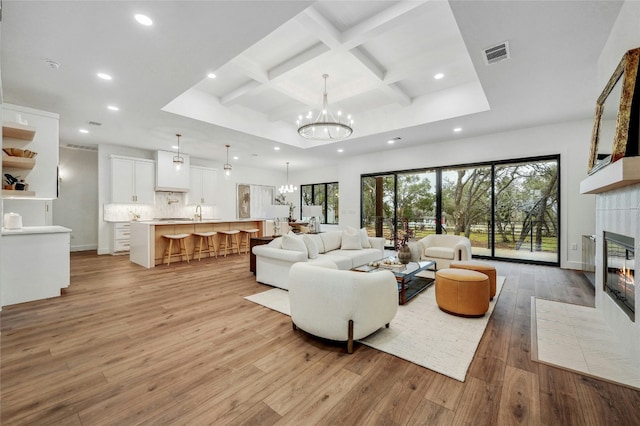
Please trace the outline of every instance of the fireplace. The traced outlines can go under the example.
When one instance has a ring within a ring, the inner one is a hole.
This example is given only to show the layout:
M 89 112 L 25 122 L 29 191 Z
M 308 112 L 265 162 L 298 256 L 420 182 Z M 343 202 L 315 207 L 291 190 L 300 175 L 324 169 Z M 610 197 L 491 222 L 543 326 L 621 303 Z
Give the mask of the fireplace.
M 634 276 L 635 272 L 634 238 L 604 231 L 604 275 L 603 280 L 605 293 L 609 295 L 629 317 L 635 323 L 635 280 Z

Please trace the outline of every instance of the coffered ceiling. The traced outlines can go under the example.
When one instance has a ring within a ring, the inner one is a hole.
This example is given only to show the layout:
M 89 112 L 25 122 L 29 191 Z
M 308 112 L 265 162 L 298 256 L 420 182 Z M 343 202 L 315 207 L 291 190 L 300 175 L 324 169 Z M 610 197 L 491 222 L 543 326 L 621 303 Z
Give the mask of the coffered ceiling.
M 253 167 L 280 168 L 289 160 L 294 168 L 335 163 L 340 157 L 441 141 L 455 142 L 459 138 L 591 116 L 598 91 L 596 80 L 596 62 L 620 9 L 620 1 L 261 1 L 141 1 L 4 1 L 2 8 L 2 77 L 4 101 L 59 113 L 61 144 L 93 145 L 108 143 L 147 149 L 171 149 L 177 132 L 182 134 L 182 149 L 193 156 L 222 161 L 227 143 L 236 163 Z M 296 134 L 296 118 L 321 106 L 324 74 L 328 74 L 327 87 L 330 108 L 354 116 L 354 134 L 346 141 L 330 143 L 309 142 Z M 483 49 L 508 41 L 511 58 L 486 66 Z M 132 19 L 135 13 L 146 13 L 155 23 L 144 28 Z M 94 76 L 100 71 L 113 74 L 113 80 L 105 83 Z M 402 140 L 390 148 L 386 140 L 399 136 Z M 120 112 L 106 110 L 108 104 L 118 104 Z M 54 70 L 46 60 L 58 61 L 60 67 Z M 79 134 L 78 128 L 89 128 L 90 134 Z M 103 125 L 91 127 L 89 120 Z

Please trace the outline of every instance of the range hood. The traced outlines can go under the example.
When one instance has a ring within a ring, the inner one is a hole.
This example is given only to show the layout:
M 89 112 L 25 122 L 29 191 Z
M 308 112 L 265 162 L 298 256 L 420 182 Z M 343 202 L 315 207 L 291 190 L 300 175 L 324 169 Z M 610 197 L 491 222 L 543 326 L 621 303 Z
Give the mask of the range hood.
M 182 153 L 180 155 L 184 161 L 178 168 L 174 163 L 173 159 L 177 154 L 173 152 L 163 151 L 156 151 L 156 191 L 177 192 L 188 192 L 190 188 L 190 156 Z

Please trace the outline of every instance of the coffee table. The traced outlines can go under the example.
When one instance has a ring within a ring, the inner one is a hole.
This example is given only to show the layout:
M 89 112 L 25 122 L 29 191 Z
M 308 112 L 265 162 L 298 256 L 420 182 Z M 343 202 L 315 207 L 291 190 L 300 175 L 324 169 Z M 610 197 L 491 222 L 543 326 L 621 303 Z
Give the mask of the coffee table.
M 390 270 L 394 275 L 398 284 L 399 300 L 399 304 L 403 305 L 433 284 L 436 278 L 429 278 L 415 275 L 426 270 L 433 270 L 435 275 L 435 261 L 420 261 L 418 262 L 410 262 L 405 265 L 395 265 L 371 266 L 371 264 L 367 264 L 352 268 L 353 271 L 364 272 L 373 272 L 381 270 Z M 382 262 L 387 259 L 382 259 L 373 263 Z

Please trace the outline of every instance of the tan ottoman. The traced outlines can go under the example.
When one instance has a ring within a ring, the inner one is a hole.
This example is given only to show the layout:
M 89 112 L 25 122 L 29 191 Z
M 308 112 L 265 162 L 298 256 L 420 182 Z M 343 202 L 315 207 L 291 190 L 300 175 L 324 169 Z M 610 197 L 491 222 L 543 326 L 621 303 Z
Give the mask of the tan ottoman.
M 485 274 L 471 270 L 447 268 L 436 272 L 435 287 L 436 301 L 440 309 L 451 314 L 463 316 L 483 316 L 487 311 L 489 307 L 489 278 Z
M 496 276 L 497 276 L 495 267 L 484 262 L 469 260 L 467 261 L 452 261 L 449 267 L 454 268 L 472 270 L 483 273 L 489 277 L 490 287 L 490 300 L 493 300 L 496 294 Z

